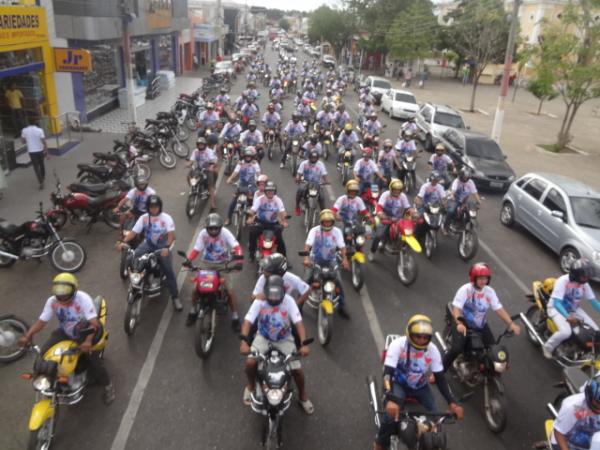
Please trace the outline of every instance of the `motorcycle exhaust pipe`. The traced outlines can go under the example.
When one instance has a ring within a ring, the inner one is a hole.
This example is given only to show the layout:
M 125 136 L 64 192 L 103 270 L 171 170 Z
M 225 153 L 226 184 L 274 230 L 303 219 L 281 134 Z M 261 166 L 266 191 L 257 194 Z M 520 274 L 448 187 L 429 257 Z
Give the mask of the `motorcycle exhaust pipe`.
M 19 257 L 10 253 L 5 252 L 0 250 L 0 256 L 8 257 L 8 258 L 16 260 L 19 260 Z
M 535 338 L 542 347 L 545 343 L 545 342 L 538 333 L 531 323 L 527 318 L 525 314 L 521 312 L 520 314 L 519 314 L 522 321 L 525 325 L 529 331 Z
M 439 332 L 435 331 L 435 336 L 438 342 L 444 353 L 448 351 L 446 344 L 442 338 Z

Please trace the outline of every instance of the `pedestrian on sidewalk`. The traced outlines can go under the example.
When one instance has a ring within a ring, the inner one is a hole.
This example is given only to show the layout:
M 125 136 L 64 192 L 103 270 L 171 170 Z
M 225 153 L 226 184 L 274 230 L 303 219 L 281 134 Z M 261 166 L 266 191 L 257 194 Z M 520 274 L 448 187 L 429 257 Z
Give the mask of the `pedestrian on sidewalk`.
M 428 68 L 426 65 L 423 70 L 420 74 L 419 88 L 422 89 L 425 87 L 425 84 L 428 78 L 429 72 Z
M 405 87 L 410 87 L 413 75 L 412 70 L 413 69 L 409 67 L 407 71 L 406 71 L 404 75 L 404 79 Z
M 462 82 L 463 86 L 467 84 L 468 84 L 469 80 L 470 70 L 470 68 L 468 64 L 465 64 L 462 69 Z
M 44 159 L 48 156 L 47 145 L 44 132 L 38 125 L 36 121 L 32 119 L 27 127 L 24 128 L 21 133 L 21 140 L 26 144 L 28 153 L 30 157 L 35 173 L 39 183 L 39 188 L 41 191 L 44 187 L 45 175 L 45 170 Z
M 17 137 L 18 139 L 20 130 L 25 126 L 26 122 L 25 114 L 23 108 L 23 99 L 24 97 L 22 91 L 18 89 L 15 82 L 11 82 L 10 86 L 5 92 L 5 97 L 7 101 L 10 112 L 13 127 L 16 139 Z

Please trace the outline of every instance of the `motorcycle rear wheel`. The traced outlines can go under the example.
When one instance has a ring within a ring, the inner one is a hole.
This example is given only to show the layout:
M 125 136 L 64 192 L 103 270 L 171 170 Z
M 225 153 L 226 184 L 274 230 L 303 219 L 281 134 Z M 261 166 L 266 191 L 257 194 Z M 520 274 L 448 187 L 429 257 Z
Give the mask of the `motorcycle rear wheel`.
M 30 431 L 29 439 L 28 443 L 27 450 L 46 450 L 50 449 L 55 432 L 58 412 L 58 403 L 55 406 L 54 414 L 44 422 L 39 429 Z
M 410 286 L 416 280 L 418 273 L 418 268 L 416 260 L 412 252 L 404 248 L 400 250 L 397 259 L 397 271 L 400 281 L 406 286 Z
M 468 261 L 475 257 L 478 250 L 479 243 L 478 242 L 478 235 L 472 230 L 467 230 L 460 234 L 457 245 L 459 255 L 464 261 Z
M 106 224 L 110 227 L 114 229 L 119 229 L 120 227 L 120 218 L 118 214 L 114 212 L 112 207 L 107 207 L 103 212 L 103 219 Z
M 356 291 L 360 291 L 362 287 L 364 282 L 362 272 L 362 264 L 357 261 L 353 259 L 351 262 L 351 278 L 353 287 Z
M 55 269 L 60 272 L 68 272 L 73 273 L 79 271 L 85 264 L 87 256 L 85 249 L 80 243 L 73 239 L 63 239 L 62 242 L 56 242 L 52 247 L 49 253 L 50 262 Z
M 0 346 L 0 363 L 7 363 L 15 361 L 21 358 L 26 352 L 26 348 L 16 345 L 19 338 L 25 335 L 29 328 L 29 325 L 21 319 L 17 317 L 7 317 L 7 318 L 0 320 L 0 328 L 5 332 L 11 332 L 13 335 L 14 341 L 12 346 Z
M 124 319 L 124 331 L 128 336 L 132 336 L 135 332 L 138 325 L 141 311 L 141 306 L 143 298 L 142 294 L 139 292 L 135 292 L 129 291 L 127 301 L 127 305 L 125 314 Z
M 206 359 L 209 355 L 212 349 L 212 345 L 214 340 L 214 334 L 216 326 L 216 309 L 214 308 L 209 310 L 205 309 L 201 310 L 198 315 L 195 326 L 194 339 L 194 345 L 197 356 L 202 359 Z
M 325 312 L 323 306 L 319 305 L 317 317 L 317 324 L 318 338 L 319 342 L 322 347 L 326 347 L 329 343 L 331 339 L 332 335 L 333 321 L 333 314 L 329 314 Z
M 233 171 L 234 156 L 233 155 L 229 155 L 227 159 L 227 161 L 224 173 L 226 174 L 224 175 L 230 175 Z
M 94 175 L 87 173 L 86 173 L 80 178 L 79 179 L 79 183 L 84 184 L 95 184 L 102 183 L 102 180 L 98 177 Z
M 272 160 L 273 154 L 273 143 L 274 142 L 270 141 L 267 147 L 267 155 L 269 160 Z

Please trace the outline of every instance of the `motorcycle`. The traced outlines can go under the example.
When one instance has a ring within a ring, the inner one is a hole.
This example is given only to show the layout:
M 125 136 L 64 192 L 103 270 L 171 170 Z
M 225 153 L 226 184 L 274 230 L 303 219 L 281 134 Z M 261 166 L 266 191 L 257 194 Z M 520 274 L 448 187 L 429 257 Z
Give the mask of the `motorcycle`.
M 235 231 L 234 235 L 239 242 L 241 239 L 242 231 L 247 219 L 247 213 L 252 205 L 254 192 L 247 186 L 239 186 L 237 189 L 237 199 L 231 223 Z
M 89 232 L 93 224 L 102 218 L 107 225 L 115 229 L 119 229 L 119 216 L 113 211 L 125 194 L 114 181 L 107 183 L 107 190 L 102 194 L 97 196 L 93 196 L 80 192 L 63 193 L 60 180 L 56 177 L 56 189 L 50 196 L 54 208 L 48 211 L 47 215 L 52 219 L 55 226 L 59 230 L 65 225 L 68 219 L 72 223 L 85 223 Z
M 26 259 L 40 259 L 44 256 L 48 256 L 53 267 L 59 272 L 78 272 L 85 264 L 87 255 L 83 246 L 73 238 L 63 238 L 57 233 L 53 219 L 44 213 L 41 201 L 36 220 L 27 221 L 20 225 L 16 225 L 0 219 L 0 268 L 11 267 L 17 260 Z
M 82 400 L 90 383 L 87 370 L 83 367 L 78 367 L 79 362 L 82 355 L 78 345 L 72 340 L 64 340 L 51 347 L 45 354 L 41 354 L 40 348 L 36 346 L 30 347 L 37 356 L 31 373 L 22 374 L 21 378 L 31 381 L 36 394 L 36 398 L 29 421 L 29 428 L 30 434 L 27 448 L 31 450 L 50 448 L 54 437 L 59 410 L 62 405 L 75 405 Z M 98 314 L 98 320 L 102 326 L 96 333 L 95 343 L 92 347 L 92 352 L 99 352 L 102 358 L 109 334 L 106 330 L 106 300 L 99 296 L 94 299 L 94 305 Z M 94 333 L 94 329 L 89 327 L 80 329 L 80 336 L 86 336 Z
M 298 166 L 299 152 L 300 154 L 301 143 L 300 139 L 296 138 L 293 138 L 291 142 L 291 156 L 290 154 L 291 161 L 291 169 L 292 175 L 295 175 L 297 171 Z
M 159 139 L 163 139 L 166 147 L 170 146 L 170 151 L 180 158 L 187 159 L 190 153 L 190 149 L 187 143 L 184 139 L 180 139 L 177 132 L 178 126 L 177 121 L 172 119 L 162 120 L 158 120 L 146 119 L 146 131 L 153 133 L 158 133 Z
M 498 337 L 492 346 L 486 347 L 480 332 L 471 328 L 467 328 L 466 342 L 464 352 L 455 359 L 451 367 L 460 383 L 472 389 L 483 384 L 484 396 L 484 411 L 485 419 L 489 429 L 495 433 L 500 433 L 505 429 L 508 417 L 507 402 L 504 395 L 505 389 L 501 376 L 509 368 L 509 354 L 507 348 L 499 344 L 505 336 L 513 336 L 509 326 Z M 442 337 L 439 332 L 434 333 L 443 352 L 447 352 L 452 344 L 452 328 L 455 322 L 452 313 L 452 304 L 446 304 L 445 326 Z M 510 317 L 513 321 L 520 318 L 519 314 Z
M 233 171 L 238 159 L 239 151 L 241 144 L 230 139 L 226 139 L 222 147 L 222 156 L 225 163 L 224 175 L 230 175 Z
M 125 179 L 129 176 L 128 169 L 128 163 L 124 156 L 119 153 L 101 157 L 96 160 L 101 160 L 101 164 L 91 164 L 83 163 L 77 164 L 78 173 L 76 177 L 80 183 L 90 184 L 103 183 L 113 180 L 120 180 Z
M 364 190 L 361 196 L 363 200 L 371 215 L 374 215 L 375 213 L 379 198 L 379 185 L 376 183 L 371 183 L 370 187 Z
M 404 185 L 404 190 L 406 194 L 409 194 L 416 190 L 416 157 L 412 155 L 403 154 L 400 159 L 401 167 L 399 171 L 399 178 L 403 181 Z
M 453 235 L 459 235 L 458 244 L 458 251 L 459 255 L 464 261 L 468 261 L 475 257 L 479 246 L 477 229 L 476 228 L 477 224 L 478 206 L 474 200 L 469 200 L 457 208 L 456 217 L 452 219 L 448 228 L 449 233 Z
M 188 198 L 186 202 L 186 214 L 190 220 L 197 212 L 200 201 L 208 199 L 209 194 L 207 186 L 208 181 L 206 169 L 197 167 L 196 166 L 190 170 L 187 178 L 190 189 L 188 194 Z
M 22 357 L 27 350 L 18 346 L 17 343 L 19 339 L 26 334 L 29 329 L 27 322 L 12 314 L 2 313 L 4 314 L 0 314 L 0 362 L 5 363 L 16 361 Z
M 328 160 L 330 153 L 332 152 L 333 138 L 331 130 L 325 130 L 323 134 L 322 144 L 323 150 L 323 158 L 325 161 Z
M 594 363 L 596 354 L 600 348 L 600 342 L 599 337 L 595 330 L 582 321 L 577 321 L 572 327 L 571 336 L 560 344 L 556 350 L 556 360 L 562 367 L 579 367 L 587 364 Z M 533 283 L 533 293 L 526 296 L 532 304 L 525 313 L 520 316 L 525 325 L 528 339 L 534 346 L 541 347 L 549 339 L 552 334 L 558 330 L 552 319 L 548 316 L 547 307 L 547 300 L 538 295 L 539 280 Z
M 425 255 L 428 259 L 431 259 L 438 245 L 438 231 L 444 222 L 445 217 L 442 205 L 438 202 L 425 204 L 423 215 L 421 220 L 422 222 L 422 228 L 424 235 L 423 240 L 423 244 Z
M 311 182 L 305 182 L 305 194 L 301 201 L 301 207 L 304 212 L 304 223 L 306 234 L 318 223 L 318 218 L 320 211 L 319 196 L 320 186 L 325 183 Z
M 353 287 L 356 291 L 360 291 L 364 283 L 363 270 L 362 266 L 365 262 L 365 256 L 363 250 L 367 237 L 366 236 L 366 229 L 362 222 L 355 220 L 351 222 L 344 222 L 343 231 L 345 238 L 347 252 L 347 256 L 350 262 L 350 266 L 351 278 Z
M 354 159 L 353 153 L 351 149 L 345 149 L 343 152 L 341 165 L 340 172 L 340 176 L 342 185 L 345 186 L 350 179 L 352 174 Z
M 269 348 L 264 355 L 254 351 L 249 355 L 258 361 L 258 368 L 256 385 L 251 395 L 251 407 L 253 411 L 265 417 L 262 433 L 262 444 L 265 449 L 273 450 L 283 447 L 282 426 L 284 414 L 291 405 L 293 396 L 292 379 L 292 374 L 290 366 L 291 361 L 300 357 L 299 353 L 295 352 L 287 355 L 283 354 L 269 344 Z M 307 339 L 304 344 L 309 345 L 313 339 Z
M 273 154 L 273 148 L 275 144 L 276 140 L 279 141 L 279 147 L 281 152 L 281 142 L 278 136 L 278 132 L 274 129 L 268 129 L 265 133 L 265 143 L 267 147 L 267 155 L 269 160 L 272 160 Z
M 401 218 L 401 219 L 393 221 L 389 219 L 385 219 L 380 222 L 386 225 L 390 225 L 389 230 L 389 236 L 383 250 L 388 254 L 393 255 L 397 255 L 397 272 L 400 280 L 405 286 L 409 286 L 416 280 L 418 273 L 418 268 L 414 253 L 421 253 L 422 249 L 420 244 L 414 235 L 414 224 L 413 220 Z
M 147 154 L 152 157 L 156 157 L 158 155 L 159 162 L 165 169 L 172 169 L 176 167 L 177 161 L 174 153 L 167 149 L 168 141 L 170 133 L 159 130 L 152 132 L 145 132 L 138 130 L 136 130 L 133 136 L 132 144 L 142 152 L 142 154 Z
M 193 280 L 198 298 L 194 311 L 197 315 L 194 333 L 194 345 L 197 356 L 202 359 L 206 359 L 209 355 L 212 349 L 215 336 L 217 321 L 217 314 L 221 315 L 226 314 L 228 307 L 228 295 L 224 283 L 222 283 L 220 275 L 226 273 L 242 269 L 241 265 L 227 266 L 223 269 L 218 271 L 210 270 L 203 270 L 195 266 L 187 258 L 186 253 L 178 250 L 177 254 L 185 259 L 183 266 L 197 273 Z M 236 254 L 233 258 L 233 262 L 243 260 L 243 256 Z

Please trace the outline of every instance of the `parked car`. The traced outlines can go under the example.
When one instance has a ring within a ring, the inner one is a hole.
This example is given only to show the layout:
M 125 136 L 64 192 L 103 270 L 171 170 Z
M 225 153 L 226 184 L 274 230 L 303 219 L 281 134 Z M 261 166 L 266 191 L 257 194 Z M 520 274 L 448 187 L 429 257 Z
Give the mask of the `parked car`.
M 221 61 L 216 63 L 215 65 L 214 74 L 226 74 L 230 76 L 234 74 L 234 69 L 232 61 L 226 60 L 228 61 Z
M 382 112 L 388 112 L 390 118 L 397 117 L 403 119 L 409 119 L 415 115 L 419 108 L 416 99 L 412 93 L 408 91 L 395 89 L 390 89 L 382 95 L 381 104 L 381 108 Z
M 500 214 L 501 223 L 509 227 L 517 223 L 521 225 L 559 255 L 559 264 L 562 272 L 568 272 L 572 262 L 581 257 L 589 259 L 593 263 L 597 275 L 594 280 L 600 281 L 600 193 L 592 188 L 577 180 L 564 176 L 551 173 L 527 173 L 512 184 L 504 196 Z
M 336 61 L 334 57 L 330 55 L 324 55 L 322 59 L 322 63 L 324 67 L 332 69 L 334 69 L 336 64 Z
M 440 141 L 447 147 L 447 153 L 453 160 L 457 168 L 468 166 L 472 172 L 472 178 L 478 187 L 496 190 L 506 191 L 515 179 L 515 173 L 506 161 L 506 156 L 496 142 L 488 136 L 467 130 L 455 129 L 448 129 L 442 134 Z
M 320 57 L 320 51 L 314 48 L 310 50 L 310 56 L 315 57 Z
M 425 103 L 420 108 L 415 115 L 415 122 L 418 128 L 417 133 L 418 137 L 423 143 L 426 151 L 433 152 L 435 145 L 440 142 L 440 138 L 446 130 L 450 128 L 461 129 L 468 129 L 463 120 L 459 112 L 450 106 L 430 103 Z
M 374 104 L 376 105 L 380 105 L 383 94 L 392 88 L 391 83 L 387 79 L 380 77 L 373 76 L 369 76 L 365 79 L 364 84 L 370 88 L 370 95 Z

